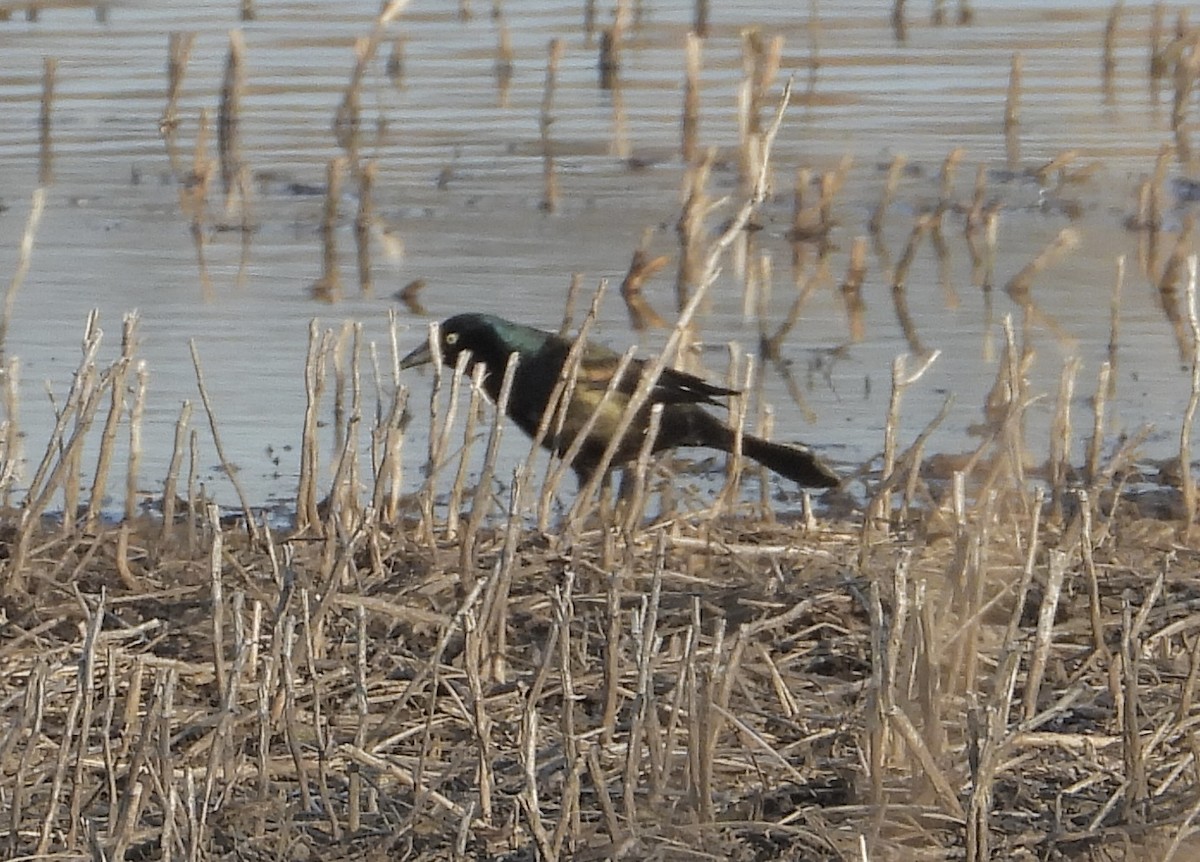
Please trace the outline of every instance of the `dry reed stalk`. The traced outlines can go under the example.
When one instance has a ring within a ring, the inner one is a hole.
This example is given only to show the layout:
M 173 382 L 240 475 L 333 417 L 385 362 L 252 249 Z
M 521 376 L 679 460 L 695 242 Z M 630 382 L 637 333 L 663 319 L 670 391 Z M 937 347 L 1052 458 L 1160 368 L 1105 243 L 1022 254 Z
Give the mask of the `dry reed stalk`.
M 901 520 L 906 520 L 908 516 L 917 506 L 916 500 L 919 484 L 926 502 L 933 502 L 928 487 L 921 482 L 921 470 L 923 466 L 925 449 L 931 435 L 947 418 L 955 401 L 953 393 L 946 396 L 938 413 L 917 436 L 902 457 L 901 464 L 907 466 L 907 479 L 904 485 L 904 495 L 900 514 Z
M 387 35 L 388 25 L 397 19 L 411 0 L 383 0 L 382 7 L 372 27 L 370 35 L 364 40 L 357 40 L 355 47 L 355 64 L 341 102 L 335 116 L 334 127 L 340 146 L 347 150 L 352 162 L 357 166 L 357 158 L 353 156 L 356 148 L 361 100 L 361 88 L 367 69 Z M 388 62 L 388 74 L 395 81 L 402 75 L 403 63 L 393 64 L 399 40 L 392 40 L 393 53 Z
M 864 236 L 859 236 L 854 239 L 850 252 L 847 271 L 840 288 L 841 296 L 846 313 L 850 340 L 855 343 L 861 342 L 865 335 L 865 315 L 866 305 L 861 290 L 866 274 L 866 258 L 869 240 Z
M 893 292 L 902 291 L 906 283 L 907 275 L 922 241 L 933 225 L 933 216 L 929 214 L 922 214 L 915 219 L 903 252 L 892 274 L 891 285 Z
M 907 162 L 907 157 L 902 154 L 896 154 L 892 159 L 889 165 L 880 199 L 873 212 L 868 225 L 868 229 L 871 234 L 875 235 L 881 232 L 887 211 L 890 206 L 900 179 Z
M 385 63 L 385 73 L 394 87 L 401 89 L 405 87 L 405 64 L 406 40 L 402 35 L 392 39 L 391 48 Z
M 8 738 L 15 745 L 17 733 L 28 731 L 35 739 L 42 735 L 47 702 L 46 695 L 46 685 L 49 672 L 48 659 L 39 657 L 31 670 L 24 692 L 23 704 L 17 724 Z M 29 775 L 35 746 L 24 745 L 15 770 L 13 789 L 10 798 L 9 840 L 7 849 L 12 856 L 16 856 L 18 836 L 26 803 L 31 801 L 33 786 Z
M 538 856 L 550 862 L 557 862 L 558 856 L 554 851 L 551 836 L 546 830 L 541 818 L 537 787 L 537 768 L 536 755 L 538 735 L 538 715 L 536 710 L 526 710 L 521 727 L 521 752 L 525 780 L 522 792 L 518 795 L 517 799 L 528 821 L 529 827 L 539 851 Z
M 1163 144 L 1160 148 L 1151 177 L 1149 188 L 1148 214 L 1144 223 L 1150 231 L 1157 231 L 1161 229 L 1164 223 L 1163 215 L 1164 201 L 1166 197 L 1165 182 L 1172 158 L 1176 152 L 1175 148 L 1169 144 Z
M 96 639 L 103 624 L 104 610 L 103 606 L 104 594 L 102 590 L 96 613 L 92 613 L 80 594 L 76 594 L 88 622 L 82 646 L 82 657 L 76 669 L 74 692 L 61 729 L 62 736 L 57 745 L 48 806 L 42 821 L 35 853 L 39 856 L 48 856 L 53 828 L 63 796 L 68 760 L 74 745 L 77 733 L 80 740 L 77 757 L 81 758 L 87 747 L 88 725 L 80 725 L 80 714 L 84 707 L 85 700 L 91 700 L 92 682 L 91 677 L 94 671 Z M 82 789 L 78 787 L 72 793 L 71 805 L 73 809 L 79 806 L 78 794 Z M 77 774 L 83 765 L 77 760 Z
M 530 476 L 539 450 L 546 439 L 557 440 L 562 435 L 577 378 L 577 374 L 590 331 L 598 317 L 601 301 L 607 289 L 607 281 L 602 279 L 594 294 L 588 311 L 570 347 L 535 433 L 524 466 L 525 473 Z M 550 510 L 552 499 L 570 462 L 565 454 L 557 466 L 552 460 L 547 465 L 539 496 L 537 522 L 539 532 L 549 532 Z M 577 440 L 585 439 L 586 434 L 578 433 Z M 524 500 L 519 506 L 524 510 Z M 599 416 L 598 408 L 593 414 Z
M 178 128 L 179 123 L 178 104 L 187 67 L 196 35 L 192 32 L 170 32 L 168 42 L 166 106 L 160 119 L 160 132 L 170 140 Z
M 676 308 L 679 312 L 687 305 L 689 295 L 701 278 L 702 256 L 704 246 L 705 222 L 714 206 L 706 191 L 715 153 L 710 148 L 698 161 L 690 163 L 685 167 L 681 191 L 683 202 L 679 218 L 676 223 L 676 231 L 679 241 L 679 262 L 676 277 Z
M 881 525 L 886 533 L 891 510 L 891 499 L 888 481 L 896 472 L 897 456 L 897 434 L 899 423 L 900 407 L 904 392 L 921 378 L 941 354 L 939 350 L 920 357 L 920 366 L 909 374 L 906 356 L 895 356 L 892 366 L 892 387 L 884 432 L 884 444 L 881 474 L 884 478 L 880 491 L 874 495 L 868 507 L 861 534 L 863 543 L 860 550 L 860 564 L 865 562 L 865 554 L 870 538 L 870 531 Z
M 243 162 L 240 137 L 241 105 L 245 84 L 244 60 L 245 46 L 244 38 L 240 29 L 232 29 L 229 34 L 229 45 L 218 107 L 217 142 L 222 186 L 225 196 L 226 212 L 231 211 L 235 190 L 239 196 L 239 206 L 243 205 L 247 188 L 239 188 Z
M 209 560 L 209 577 L 214 675 L 219 696 L 224 697 L 228 689 L 229 682 L 224 652 L 224 605 L 222 572 L 223 568 L 223 535 L 220 519 L 220 511 L 218 505 L 210 504 L 205 508 L 211 537 Z
M 876 809 L 875 832 L 883 822 L 887 806 L 887 799 L 884 794 L 887 752 L 892 746 L 888 713 L 889 681 L 887 624 L 883 609 L 881 580 L 871 578 L 867 603 L 870 629 L 870 666 L 869 697 L 866 707 L 868 714 L 866 722 L 867 770 L 870 787 L 868 795 L 869 804 Z M 905 593 L 894 596 L 895 609 L 891 625 L 898 619 L 906 601 Z
M 585 765 L 581 752 L 576 725 L 575 704 L 577 698 L 572 665 L 571 625 L 577 619 L 573 600 L 574 572 L 568 568 L 561 589 L 556 585 L 552 596 L 556 623 L 559 629 L 558 650 L 560 681 L 563 700 L 560 727 L 564 751 L 566 782 L 561 798 L 559 819 L 554 832 L 552 858 L 559 858 L 569 834 L 572 850 L 579 834 L 580 818 L 580 777 Z
M 75 587 L 75 597 L 86 622 L 84 639 L 76 672 L 77 686 L 83 695 L 82 713 L 79 723 L 79 741 L 75 753 L 70 796 L 70 827 L 66 840 L 67 846 L 75 846 L 85 790 L 85 760 L 90 748 L 90 740 L 97 695 L 96 664 L 97 641 L 103 626 L 104 607 L 107 596 L 104 587 L 96 599 L 96 605 L 93 609 L 83 594 Z
M 546 212 L 554 212 L 558 205 L 559 193 L 553 144 L 550 133 L 554 119 L 552 112 L 557 80 L 558 68 L 565 50 L 565 46 L 561 39 L 556 38 L 549 41 L 546 74 L 539 118 L 539 129 L 543 160 L 543 197 L 539 207 Z
M 906 39 L 907 33 L 907 25 L 905 11 L 906 0 L 893 0 L 893 4 L 890 21 L 896 41 L 903 43 Z
M 0 318 L 0 354 L 6 343 L 8 330 L 14 313 L 16 297 L 27 275 L 30 268 L 34 243 L 44 210 L 46 193 L 44 187 L 40 186 L 32 193 L 30 210 L 21 237 L 16 265 L 13 270 L 4 298 L 3 307 L 3 314 Z
M 1106 19 L 1103 38 L 1102 63 L 1101 71 L 1102 87 L 1106 102 L 1111 102 L 1114 98 L 1114 79 L 1117 65 L 1116 58 L 1116 49 L 1118 29 L 1124 6 L 1123 0 L 1116 0 L 1111 7 Z
M 578 272 L 573 272 L 570 280 L 564 304 L 563 317 L 558 332 L 559 336 L 566 337 L 571 330 L 579 293 L 583 280 L 583 275 Z
M 81 483 L 83 471 L 82 460 L 82 447 L 72 447 L 62 455 L 63 470 L 61 482 L 64 516 L 60 523 L 61 536 L 69 536 L 76 532 L 80 526 L 79 517 L 84 512 L 81 501 Z
M 187 548 L 189 553 L 194 553 L 198 536 L 197 522 L 200 503 L 204 492 L 197 492 L 197 480 L 199 468 L 199 431 L 193 428 L 189 435 L 189 465 L 187 487 Z
M 102 336 L 98 323 L 98 313 L 94 310 L 88 315 L 83 342 L 82 357 L 62 409 L 58 411 L 56 422 L 46 449 L 30 483 L 21 510 L 17 536 L 7 569 L 8 577 L 0 587 L 0 596 L 24 592 L 25 576 L 23 569 L 29 550 L 29 544 L 44 512 L 57 489 L 62 486 L 64 494 L 64 530 L 74 526 L 75 513 L 72 487 L 69 474 L 73 465 L 77 463 L 80 448 L 100 403 L 100 398 L 108 382 L 107 375 L 98 375 L 94 364 Z M 74 418 L 74 427 L 70 437 L 65 439 L 67 424 Z
M 430 418 L 426 478 L 417 496 L 421 503 L 421 532 L 431 547 L 434 540 L 433 488 L 441 469 L 446 462 L 450 436 L 458 406 L 458 395 L 469 357 L 465 352 L 459 354 L 454 372 L 450 379 L 450 394 L 444 419 L 440 405 L 442 388 L 445 378 L 442 369 L 442 357 L 438 323 L 431 322 L 429 328 L 429 343 L 432 350 L 434 379 L 430 399 Z
M 1175 293 L 1186 266 L 1186 262 L 1192 247 L 1191 238 L 1195 225 L 1195 217 L 1189 213 L 1183 217 L 1181 228 L 1175 239 L 1157 284 L 1160 295 L 1160 301 L 1173 323 L 1178 317 L 1178 311 L 1169 311 L 1176 304 Z M 1184 339 L 1180 339 L 1181 355 L 1186 355 Z M 1178 336 L 1178 325 L 1176 326 Z
M 398 343 L 396 311 L 392 309 L 389 313 L 388 330 L 391 341 L 392 375 L 392 395 L 388 408 L 374 428 L 374 454 L 371 461 L 377 474 L 370 503 L 383 523 L 395 523 L 403 485 L 403 462 L 404 428 L 408 423 L 408 390 L 397 383 L 400 376 L 400 351 Z
M 491 485 L 495 472 L 495 464 L 505 423 L 507 409 L 519 356 L 514 353 L 509 357 L 495 407 L 495 414 L 489 436 L 484 459 L 472 500 L 470 513 L 460 544 L 459 564 L 461 580 L 465 587 L 471 586 L 476 579 L 477 553 L 476 543 L 479 531 L 491 510 L 492 492 Z
M 734 431 L 732 450 L 726 458 L 724 486 L 718 495 L 713 511 L 718 513 L 724 510 L 732 513 L 740 496 L 742 476 L 745 466 L 742 450 L 748 407 L 746 392 L 752 390 L 757 370 L 753 354 L 747 354 L 744 372 L 739 373 L 739 361 L 740 351 L 736 343 L 731 343 L 728 371 L 729 388 L 739 394 L 730 396 L 729 413 L 729 422 Z
M 361 92 L 368 64 L 378 47 L 377 30 L 368 38 L 357 38 L 354 43 L 355 64 L 342 99 L 335 114 L 333 126 L 336 140 L 345 153 L 350 164 L 357 170 L 359 159 L 358 154 L 362 120 L 362 99 Z
M 354 698 L 355 708 L 358 719 L 355 732 L 354 743 L 355 747 L 361 749 L 366 742 L 367 723 L 369 719 L 368 682 L 367 671 L 367 644 L 368 640 L 365 609 L 360 606 L 355 612 L 357 649 L 355 653 Z M 349 773 L 347 800 L 348 815 L 346 829 L 351 834 L 357 834 L 362 828 L 361 816 L 363 809 L 362 788 L 363 784 L 361 771 L 356 764 L 351 764 Z
M 319 336 L 318 322 L 314 318 L 310 321 L 308 345 L 305 366 L 305 383 L 306 407 L 302 430 L 297 496 L 296 529 L 301 533 L 320 524 L 317 501 L 317 476 L 319 465 L 319 446 L 317 436 L 320 397 L 324 391 L 325 371 L 325 359 L 328 349 L 329 333 Z
M 344 340 L 349 334 L 353 333 L 353 342 L 350 352 L 350 369 L 351 403 L 348 411 L 343 411 L 344 421 L 338 423 L 339 455 L 327 497 L 327 522 L 331 528 L 326 530 L 326 536 L 331 542 L 334 535 L 346 535 L 359 529 L 362 508 L 358 499 L 359 483 L 359 428 L 362 418 L 362 393 L 360 363 L 362 339 L 362 323 L 343 325 L 338 349 L 335 353 L 335 368 L 338 368 Z M 339 393 L 344 389 L 344 382 L 339 382 L 336 389 Z M 339 378 L 343 374 L 338 370 Z
M 341 296 L 341 287 L 337 248 L 337 230 L 342 186 L 347 164 L 346 157 L 336 157 L 327 162 L 326 177 L 326 192 L 320 229 L 322 248 L 322 274 L 311 287 L 313 297 L 326 302 L 337 302 Z
M 625 4 L 619 1 L 614 16 L 614 25 L 602 30 L 600 36 L 597 68 L 599 75 L 599 86 L 601 90 L 611 90 L 618 84 L 620 71 L 622 44 L 624 33 L 624 23 L 621 11 Z
M 805 206 L 805 199 L 806 191 L 812 183 L 812 171 L 808 168 L 798 168 L 795 173 L 793 184 L 793 201 L 792 224 L 787 237 L 794 242 L 820 235 L 819 207 Z
M 1065 228 L 1049 243 L 1006 284 L 1005 289 L 1008 294 L 1023 307 L 1027 313 L 1036 308 L 1030 297 L 1033 280 L 1045 270 L 1067 253 L 1077 248 L 1080 243 L 1080 234 L 1072 228 Z
M 1095 654 L 1103 658 L 1106 663 L 1111 661 L 1106 643 L 1102 617 L 1100 587 L 1099 579 L 1093 553 L 1094 542 L 1092 527 L 1092 497 L 1086 489 L 1078 489 L 1076 493 L 1078 504 L 1078 519 L 1080 526 L 1079 540 L 1081 557 L 1088 580 L 1089 596 L 1089 613 Z
M 971 206 L 968 210 L 964 225 L 965 233 L 970 243 L 974 234 L 982 227 L 987 187 L 987 167 L 980 163 L 977 167 Z M 975 253 L 973 245 L 971 249 L 973 258 Z
M 940 185 L 939 198 L 931 228 L 936 232 L 940 232 L 941 230 L 944 213 L 955 205 L 953 186 L 958 167 L 967 152 L 964 147 L 955 147 L 948 153 L 943 162 L 940 173 Z
M 645 282 L 667 266 L 670 257 L 662 255 L 653 258 L 649 257 L 649 245 L 654 233 L 653 229 L 648 228 L 644 232 L 638 248 L 633 253 L 627 273 L 621 284 L 620 292 L 635 330 L 667 328 L 667 323 L 642 295 Z
M 1182 533 L 1186 541 L 1190 541 L 1196 514 L 1196 488 L 1191 476 L 1191 437 L 1195 414 L 1200 404 L 1200 320 L 1197 316 L 1196 301 L 1197 269 L 1197 255 L 1192 254 L 1187 261 L 1188 276 L 1185 289 L 1187 314 L 1192 340 L 1191 375 L 1190 393 L 1180 432 L 1180 480 L 1184 506 L 1184 521 Z
M 1111 370 L 1106 360 L 1100 366 L 1096 391 L 1093 400 L 1094 421 L 1092 434 L 1088 446 L 1085 467 L 1085 476 L 1088 483 L 1094 485 L 1098 482 L 1101 472 L 1100 462 L 1105 422 L 1105 418 Z
M 689 37 L 693 34 L 698 37 L 705 38 L 709 35 L 709 4 L 708 0 L 694 0 L 692 22 L 692 28 Z
M 1115 268 L 1115 276 L 1110 298 L 1110 329 L 1107 356 L 1110 367 L 1113 371 L 1109 396 L 1114 397 L 1118 371 L 1121 299 L 1125 277 L 1125 255 L 1120 255 L 1116 257 Z
M 490 679 L 497 684 L 505 684 L 510 680 L 508 638 L 508 632 L 513 623 L 510 617 L 510 597 L 516 564 L 523 536 L 523 502 L 529 477 L 528 472 L 518 468 L 513 475 L 505 519 L 498 571 L 494 570 L 490 588 L 485 597 L 481 614 L 491 647 L 491 654 L 487 663 L 487 671 Z
M 515 53 L 508 24 L 499 16 L 495 16 L 498 22 L 496 55 L 493 65 L 493 73 L 496 80 L 498 108 L 510 108 L 510 94 L 513 78 L 515 74 Z
M 19 466 L 23 461 L 23 437 L 20 424 L 20 360 L 14 357 L 4 362 L 2 356 L 3 340 L 0 336 L 0 400 L 5 418 L 0 425 L 0 446 L 2 450 L 0 457 L 0 506 L 6 508 L 12 505 L 11 498 L 14 482 L 20 470 Z M 0 328 L 4 323 L 0 319 Z
M 645 516 L 645 509 L 651 468 L 650 464 L 653 453 L 653 443 L 656 439 L 661 427 L 663 405 L 655 404 L 651 408 L 647 430 L 636 460 L 633 465 L 632 480 L 632 491 L 625 503 L 625 509 L 622 532 L 626 538 L 627 547 L 631 547 L 638 534 L 639 526 Z
M 1006 133 L 1018 126 L 1020 121 L 1020 102 L 1023 72 L 1023 53 L 1015 52 L 1011 58 L 1010 73 L 1005 105 L 1004 118 L 1004 129 Z
M 1072 437 L 1071 408 L 1076 377 L 1082 361 L 1077 357 L 1071 357 L 1065 362 L 1061 373 L 1055 412 L 1050 431 L 1048 484 L 1050 488 L 1052 519 L 1055 523 L 1061 521 L 1063 504 L 1066 497 L 1070 468 L 1070 460 Z
M 1042 600 L 1039 608 L 1038 619 L 1023 700 L 1023 713 L 1025 721 L 1031 721 L 1038 712 L 1038 700 L 1051 648 L 1055 618 L 1064 578 L 1068 565 L 1068 554 L 1058 550 L 1049 550 L 1048 568 Z
M 375 161 L 371 160 L 364 164 L 358 176 L 358 206 L 354 224 L 360 292 L 365 296 L 370 296 L 372 292 L 371 253 L 371 230 L 376 221 L 373 192 L 377 168 Z
M 658 532 L 648 594 L 642 597 L 640 610 L 635 617 L 635 666 L 637 673 L 634 699 L 631 707 L 630 726 L 625 751 L 625 760 L 622 778 L 622 795 L 626 823 L 632 825 L 638 822 L 636 799 L 642 763 L 642 748 L 645 735 L 646 716 L 653 710 L 654 689 L 651 683 L 659 635 L 658 624 L 666 550 L 666 533 Z M 694 673 L 694 662 L 688 665 L 688 674 Z
M 478 761 L 476 775 L 481 820 L 490 824 L 493 819 L 493 788 L 495 784 L 492 736 L 493 719 L 488 715 L 482 679 L 482 668 L 486 644 L 482 639 L 480 626 L 474 613 L 468 613 L 464 619 L 463 668 L 471 698 L 470 717 Z M 524 713 L 537 715 L 535 710 L 528 709 Z
M 567 468 L 574 463 L 600 418 L 605 407 L 613 401 L 633 363 L 637 347 L 631 346 L 621 357 L 612 378 L 598 403 L 574 437 L 546 482 L 543 491 L 543 502 L 560 485 Z M 567 520 L 574 524 L 577 518 L 581 518 L 583 510 L 579 502 L 586 488 L 589 496 L 601 487 L 607 489 L 607 471 L 621 437 L 614 437 L 605 451 L 607 458 L 602 458 L 601 462 L 587 482 L 583 482 Z M 574 379 L 573 373 L 568 384 L 568 389 L 564 390 L 558 421 L 562 422 L 570 402 Z
M 342 450 L 346 443 L 347 407 L 346 398 L 348 379 L 346 364 L 346 357 L 352 325 L 350 321 L 344 321 L 333 339 L 333 349 L 330 354 L 333 370 L 333 428 L 334 438 L 333 445 L 335 449 Z
M 611 747 L 615 736 L 618 707 L 622 696 L 620 687 L 621 673 L 621 650 L 622 628 L 621 622 L 622 576 L 621 571 L 612 571 L 606 575 L 607 584 L 605 612 L 606 625 L 603 653 L 603 671 L 604 707 L 600 723 L 600 733 L 601 745 L 606 748 Z M 597 769 L 593 769 L 593 779 L 595 782 Z M 615 818 L 609 826 L 615 825 Z
M 133 399 L 130 411 L 129 446 L 126 480 L 125 509 L 125 519 L 127 523 L 133 521 L 137 513 L 139 495 L 139 479 L 142 451 L 142 432 L 149 378 L 149 371 L 145 360 L 140 360 L 134 365 L 136 385 L 133 390 Z
M 1167 52 L 1174 55 L 1172 116 L 1172 129 L 1177 133 L 1177 140 L 1181 137 L 1180 133 L 1187 121 L 1187 113 L 1197 78 L 1200 74 L 1200 30 L 1194 30 L 1176 38 L 1176 46 L 1170 46 Z
M 483 379 L 486 367 L 480 364 L 472 371 L 470 393 L 462 435 L 462 444 L 456 473 L 452 485 L 446 509 L 445 533 L 449 537 L 458 537 L 459 523 L 470 463 L 469 455 L 474 442 L 483 399 Z M 452 425 L 452 419 L 447 426 Z
M 224 449 L 218 429 L 215 415 L 204 380 L 203 371 L 195 339 L 188 339 L 198 388 L 205 411 L 208 418 L 215 449 L 224 472 L 233 486 L 240 502 L 248 536 L 253 541 L 258 542 L 259 533 L 248 498 L 237 477 L 237 470 L 226 457 Z
M 782 36 L 777 35 L 766 41 L 761 31 L 755 27 L 742 32 L 742 60 L 744 76 L 743 91 L 746 96 L 743 126 L 744 131 L 740 138 L 743 148 L 762 132 L 762 111 L 771 85 L 778 74 L 784 41 Z M 745 181 L 752 182 L 755 174 L 744 176 Z M 746 166 L 754 166 L 751 161 Z
M 113 456 L 117 430 L 124 411 L 125 395 L 125 382 L 135 349 L 135 335 L 138 318 L 135 312 L 126 316 L 124 321 L 121 354 L 112 370 L 112 382 L 111 401 L 102 431 L 89 500 L 84 520 L 84 527 L 87 532 L 94 532 L 102 513 L 108 476 Z
M 43 186 L 53 182 L 53 159 L 52 116 L 57 80 L 57 59 L 52 57 L 44 57 L 43 62 L 42 91 L 40 103 L 39 124 L 39 160 L 38 183 Z
M 695 163 L 700 157 L 699 141 L 700 99 L 701 86 L 700 80 L 702 57 L 702 39 L 705 33 L 697 26 L 692 32 L 687 33 L 685 45 L 685 76 L 683 106 L 681 125 L 681 157 L 686 164 Z
M 1148 73 L 1151 83 L 1151 93 L 1153 101 L 1157 102 L 1157 79 L 1165 77 L 1168 67 L 1162 48 L 1162 42 L 1165 31 L 1165 4 L 1160 0 L 1156 0 L 1151 7 L 1151 18 L 1149 30 L 1149 54 Z

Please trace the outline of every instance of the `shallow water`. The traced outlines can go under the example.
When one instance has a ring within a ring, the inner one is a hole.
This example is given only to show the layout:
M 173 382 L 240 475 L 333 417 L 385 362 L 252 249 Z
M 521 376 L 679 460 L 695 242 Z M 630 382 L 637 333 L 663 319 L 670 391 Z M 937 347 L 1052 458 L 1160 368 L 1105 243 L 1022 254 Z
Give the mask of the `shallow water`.
M 498 29 L 485 2 L 463 21 L 455 4 L 415 2 L 388 34 L 404 40 L 404 74 L 398 85 L 383 71 L 390 41 L 367 75 L 363 151 L 378 165 L 374 196 L 380 231 L 403 241 L 402 258 L 375 237 L 372 294 L 359 293 L 353 241 L 354 187 L 346 183 L 338 234 L 342 295 L 333 306 L 315 300 L 308 289 L 321 274 L 320 222 L 327 160 L 339 154 L 331 123 L 353 63 L 353 40 L 368 34 L 378 1 L 260 3 L 254 22 L 235 21 L 236 4 L 148 3 L 44 6 L 33 22 L 20 9 L 0 25 L 0 95 L 7 121 L 0 128 L 0 267 L 11 273 L 39 167 L 39 109 L 43 56 L 59 60 L 52 120 L 52 177 L 28 275 L 17 297 L 5 352 L 21 359 L 21 424 L 30 458 L 38 457 L 54 418 L 46 381 L 60 401 L 70 381 L 86 314 L 99 308 L 107 358 L 117 351 L 122 314 L 139 309 L 141 349 L 151 374 L 141 484 L 153 491 L 165 472 L 180 402 L 199 399 L 187 341 L 196 341 L 227 454 L 256 503 L 293 496 L 304 407 L 303 367 L 310 318 L 331 326 L 356 320 L 388 356 L 387 318 L 396 288 L 422 277 L 427 318 L 401 310 L 403 351 L 422 340 L 427 320 L 474 308 L 553 328 L 560 322 L 571 273 L 582 273 L 585 299 L 601 278 L 613 279 L 596 336 L 619 348 L 638 340 L 651 352 L 664 335 L 634 332 L 616 288 L 645 229 L 653 228 L 652 253 L 674 255 L 681 169 L 677 155 L 684 41 L 692 3 L 644 1 L 621 70 L 624 137 L 638 166 L 614 155 L 614 98 L 597 87 L 596 46 L 582 31 L 582 3 L 505 3 L 514 56 L 512 80 L 501 94 L 494 69 Z M 1048 394 L 1030 413 L 1031 445 L 1042 446 L 1063 361 L 1080 356 L 1076 428 L 1091 429 L 1089 399 L 1110 338 L 1109 299 L 1117 255 L 1128 256 L 1110 440 L 1153 422 L 1146 457 L 1174 455 L 1190 376 L 1152 280 L 1137 266 L 1139 237 L 1122 226 L 1161 146 L 1173 141 L 1167 84 L 1156 100 L 1147 77 L 1149 4 L 1127 4 L 1121 23 L 1112 91 L 1101 87 L 1100 50 L 1108 3 L 975 2 L 971 26 L 931 26 L 926 4 L 911 4 L 906 39 L 898 42 L 883 3 L 715 3 L 704 49 L 701 142 L 733 157 L 743 27 L 785 37 L 783 70 L 796 70 L 796 104 L 789 110 L 774 153 L 775 195 L 765 208 L 749 254 L 773 259 L 770 327 L 783 319 L 795 296 L 790 226 L 792 174 L 801 166 L 828 171 L 847 153 L 855 160 L 836 205 L 827 279 L 817 281 L 782 352 L 795 380 L 768 368 L 761 397 L 774 408 L 776 437 L 807 440 L 850 472 L 881 450 L 892 358 L 913 348 L 897 321 L 887 272 L 903 250 L 916 213 L 937 203 L 940 163 L 952 148 L 963 147 L 954 198 L 968 204 L 977 165 L 989 170 L 989 194 L 1002 202 L 992 292 L 975 285 L 959 214 L 945 219 L 946 258 L 923 243 L 907 279 L 907 300 L 919 346 L 943 353 L 902 405 L 902 440 L 911 440 L 953 392 L 957 402 L 928 451 L 964 452 L 997 368 L 1003 315 L 1023 316 L 1001 288 L 1067 225 L 1079 231 L 1081 245 L 1035 280 L 1032 295 L 1043 315 L 1031 328 L 1033 391 Z M 190 165 L 201 109 L 215 116 L 230 27 L 246 37 L 246 86 L 241 115 L 242 154 L 256 176 L 251 235 L 208 229 L 202 271 L 159 120 L 163 112 L 168 32 L 195 32 L 174 141 L 180 165 Z M 900 152 L 910 160 L 883 232 L 885 259 L 871 251 L 864 286 L 864 338 L 853 343 L 839 289 L 853 238 L 864 234 L 890 158 Z M 743 282 L 729 261 L 701 317 L 702 363 L 718 379 L 724 374 L 727 342 L 755 348 L 759 323 L 743 315 Z M 538 126 L 548 40 L 564 40 L 552 128 L 562 199 L 556 213 L 541 211 L 542 163 Z M 1010 59 L 1017 49 L 1025 56 L 1018 155 L 1011 159 L 1001 130 Z M 1080 152 L 1071 169 L 1096 165 L 1087 181 L 1046 193 L 1028 172 L 1071 148 Z M 415 414 L 406 458 L 413 482 L 421 462 L 429 375 L 410 374 Z M 205 481 L 222 503 L 234 503 L 199 411 Z M 674 303 L 674 261 L 645 287 L 647 299 L 668 319 Z M 736 172 L 717 168 L 713 194 L 736 193 Z M 1174 231 L 1197 204 L 1171 201 L 1167 228 Z M 525 453 L 525 443 L 509 435 L 507 470 Z M 1173 162 L 1169 177 L 1196 177 L 1196 165 Z

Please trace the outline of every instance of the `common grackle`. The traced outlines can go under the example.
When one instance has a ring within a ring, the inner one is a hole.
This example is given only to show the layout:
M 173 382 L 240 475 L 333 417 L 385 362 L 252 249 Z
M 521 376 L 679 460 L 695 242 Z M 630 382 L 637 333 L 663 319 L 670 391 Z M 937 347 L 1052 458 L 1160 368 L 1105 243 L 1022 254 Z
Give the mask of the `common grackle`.
M 489 397 L 497 401 L 510 354 L 519 354 L 506 414 L 527 434 L 534 437 L 568 356 L 572 342 L 563 337 L 487 314 L 464 313 L 450 318 L 440 325 L 440 344 L 444 365 L 454 368 L 460 353 L 470 351 L 468 371 L 481 362 L 485 369 L 484 387 Z M 664 404 L 659 433 L 652 447 L 655 452 L 682 446 L 703 446 L 731 453 L 735 444 L 735 432 L 700 406 L 718 404 L 715 398 L 737 393 L 706 382 L 692 374 L 664 368 L 648 400 L 631 423 L 612 461 L 616 467 L 636 459 L 649 426 L 651 405 Z M 584 347 L 561 435 L 543 444 L 563 456 L 598 405 L 618 367 L 621 356 L 604 346 L 589 342 Z M 838 485 L 841 478 L 805 446 L 767 441 L 749 434 L 742 434 L 742 453 L 781 475 L 805 486 L 826 488 Z M 572 466 L 582 484 L 594 473 L 645 368 L 644 360 L 634 360 L 606 403 Z M 428 342 L 402 358 L 401 369 L 431 363 L 434 355 Z

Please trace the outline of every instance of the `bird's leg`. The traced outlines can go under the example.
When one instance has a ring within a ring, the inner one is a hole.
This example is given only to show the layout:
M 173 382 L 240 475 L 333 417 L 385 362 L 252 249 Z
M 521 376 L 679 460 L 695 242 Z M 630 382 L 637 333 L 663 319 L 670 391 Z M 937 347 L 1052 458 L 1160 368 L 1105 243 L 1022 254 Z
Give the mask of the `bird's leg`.
M 604 529 L 614 522 L 615 509 L 613 504 L 612 471 L 610 470 L 604 474 L 599 485 L 599 515 L 601 528 Z

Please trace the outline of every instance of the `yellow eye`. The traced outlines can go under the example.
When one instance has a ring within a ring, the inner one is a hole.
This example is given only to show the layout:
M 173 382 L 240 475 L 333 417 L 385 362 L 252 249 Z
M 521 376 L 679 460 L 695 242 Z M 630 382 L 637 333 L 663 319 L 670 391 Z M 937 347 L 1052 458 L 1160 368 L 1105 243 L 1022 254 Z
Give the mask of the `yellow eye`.
M 459 337 L 458 333 L 454 332 L 451 332 L 445 335 L 445 342 L 448 346 L 452 346 L 456 344 Z

